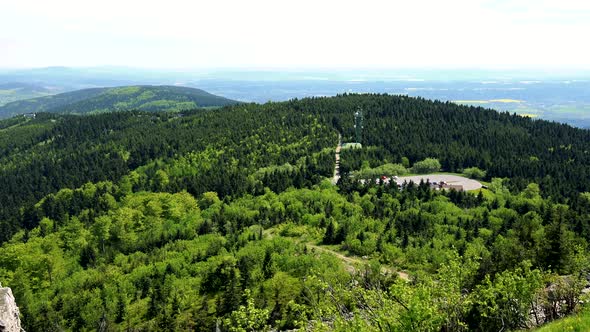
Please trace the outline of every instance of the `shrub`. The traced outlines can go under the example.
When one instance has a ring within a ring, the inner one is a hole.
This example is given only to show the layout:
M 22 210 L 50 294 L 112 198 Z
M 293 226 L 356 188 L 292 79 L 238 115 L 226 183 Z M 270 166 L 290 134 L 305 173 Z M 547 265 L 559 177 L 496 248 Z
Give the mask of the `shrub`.
M 413 164 L 412 171 L 415 173 L 419 174 L 423 174 L 435 172 L 440 171 L 441 167 L 440 163 L 437 159 L 433 158 L 427 158 L 425 159 L 417 162 Z
M 474 179 L 481 179 L 485 177 L 487 172 L 476 167 L 471 167 L 469 168 L 465 168 L 463 171 L 463 175 L 464 175 L 467 177 Z

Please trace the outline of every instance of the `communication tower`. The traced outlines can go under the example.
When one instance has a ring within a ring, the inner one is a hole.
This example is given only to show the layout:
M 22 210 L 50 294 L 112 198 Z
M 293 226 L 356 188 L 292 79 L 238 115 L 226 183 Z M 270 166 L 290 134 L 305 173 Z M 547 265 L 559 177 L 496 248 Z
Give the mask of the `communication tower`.
M 363 118 L 362 109 L 359 107 L 357 111 L 354 113 L 355 123 L 355 128 L 356 142 L 361 144 L 362 136 L 363 122 Z

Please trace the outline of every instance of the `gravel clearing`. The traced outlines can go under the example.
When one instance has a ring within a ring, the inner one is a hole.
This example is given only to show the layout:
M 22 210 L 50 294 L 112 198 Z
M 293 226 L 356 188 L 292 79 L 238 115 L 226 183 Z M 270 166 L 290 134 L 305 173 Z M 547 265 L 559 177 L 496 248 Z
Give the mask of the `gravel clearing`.
M 404 183 L 412 181 L 417 184 L 419 184 L 421 180 L 440 183 L 442 181 L 443 181 L 450 185 L 459 185 L 463 186 L 463 190 L 467 191 L 480 189 L 483 185 L 478 181 L 460 176 L 447 174 L 425 174 L 427 175 L 410 176 L 406 176 L 400 177 L 395 181 L 400 185 Z

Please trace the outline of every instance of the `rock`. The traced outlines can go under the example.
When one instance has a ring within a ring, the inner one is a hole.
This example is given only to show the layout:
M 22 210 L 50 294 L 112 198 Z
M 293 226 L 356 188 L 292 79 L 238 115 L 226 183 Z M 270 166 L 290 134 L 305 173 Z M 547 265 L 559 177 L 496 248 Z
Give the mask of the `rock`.
M 20 323 L 19 310 L 16 304 L 15 299 L 10 288 L 2 288 L 0 284 L 0 332 L 18 332 L 22 331 Z

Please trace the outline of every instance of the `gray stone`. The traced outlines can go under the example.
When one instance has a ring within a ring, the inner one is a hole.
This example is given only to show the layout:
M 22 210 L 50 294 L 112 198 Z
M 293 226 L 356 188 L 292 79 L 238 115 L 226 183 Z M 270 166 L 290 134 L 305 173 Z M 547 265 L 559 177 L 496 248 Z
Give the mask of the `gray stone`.
M 10 288 L 2 288 L 0 284 L 0 332 L 18 332 L 22 331 L 20 321 L 19 310 L 16 304 L 15 299 Z

